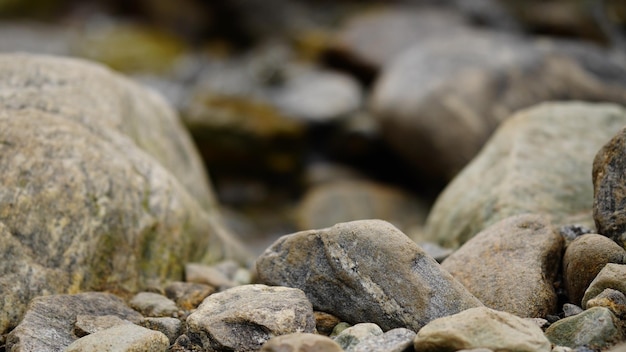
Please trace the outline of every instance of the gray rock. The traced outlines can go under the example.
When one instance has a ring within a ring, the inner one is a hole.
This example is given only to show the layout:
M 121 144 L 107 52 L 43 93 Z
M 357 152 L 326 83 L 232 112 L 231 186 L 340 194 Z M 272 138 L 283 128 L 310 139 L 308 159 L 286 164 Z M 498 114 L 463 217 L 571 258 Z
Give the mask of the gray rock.
M 164 290 L 167 297 L 176 302 L 177 306 L 184 310 L 190 310 L 194 309 L 208 296 L 216 292 L 216 289 L 212 286 L 204 284 L 188 282 L 179 282 L 173 282 L 167 285 Z
M 378 325 L 371 323 L 359 323 L 347 328 L 337 335 L 334 339 L 341 347 L 344 351 L 352 351 L 353 348 L 363 340 L 369 337 L 382 335 L 383 333 L 382 329 Z
M 412 347 L 416 333 L 410 330 L 403 328 L 397 328 L 388 331 L 381 335 L 367 337 L 363 339 L 355 346 L 350 350 L 353 352 L 374 352 L 378 351 L 383 352 L 402 352 Z
M 573 348 L 585 346 L 595 350 L 605 349 L 624 339 L 624 337 L 617 319 L 607 308 L 601 307 L 595 307 L 586 310 L 578 315 L 562 319 L 552 324 L 545 332 L 546 336 L 553 344 Z
M 590 229 L 581 225 L 566 225 L 559 228 L 559 233 L 565 238 L 566 248 L 573 240 L 585 234 L 595 233 Z
M 552 226 L 546 216 L 529 214 L 506 218 L 482 231 L 467 242 L 444 261 L 441 266 L 460 282 L 487 307 L 524 317 L 541 317 L 556 313 L 557 305 L 557 296 L 553 285 L 560 267 L 563 239 Z
M 619 291 L 609 288 L 605 288 L 601 293 L 594 297 L 590 299 L 585 303 L 587 308 L 599 307 L 603 307 L 607 308 L 617 317 L 622 320 L 626 317 L 626 295 Z
M 72 295 L 56 295 L 37 297 L 30 302 L 28 310 L 19 325 L 8 334 L 6 347 L 8 351 L 34 352 L 47 351 L 62 351 L 76 339 L 72 335 L 74 324 L 78 316 L 82 315 L 101 316 L 108 316 L 113 315 L 137 324 L 143 317 L 138 313 L 125 305 L 122 300 L 110 294 L 89 292 Z
M 146 328 L 153 330 L 158 331 L 164 334 L 168 339 L 170 345 L 174 343 L 178 337 L 182 334 L 183 330 L 183 325 L 181 321 L 177 318 L 165 317 L 149 317 L 144 319 L 140 323 L 140 325 Z
M 90 315 L 76 315 L 76 321 L 74 325 L 73 334 L 77 337 L 83 337 L 90 334 L 119 325 L 126 324 L 133 324 L 130 321 L 122 319 L 117 316 L 113 315 L 96 316 Z
M 143 315 L 149 317 L 169 317 L 173 316 L 178 312 L 178 308 L 175 302 L 168 298 L 160 294 L 149 292 L 140 292 L 131 299 L 129 303 L 131 307 L 139 312 Z
M 310 333 L 292 333 L 285 335 L 274 337 L 267 341 L 260 350 L 262 352 L 315 352 L 319 351 L 330 352 L 341 352 L 344 350 L 334 341 L 327 337 Z
M 313 333 L 315 328 L 315 320 L 312 307 L 302 290 L 284 287 L 271 287 L 263 285 L 245 285 L 232 288 L 209 296 L 187 319 L 187 336 L 207 351 L 217 351 L 229 350 L 237 352 L 258 350 L 266 341 L 275 336 L 298 332 Z
M 621 247 L 607 237 L 595 234 L 587 234 L 579 237 L 570 243 L 567 247 L 563 257 L 563 279 L 566 291 L 570 302 L 580 305 L 586 289 L 604 266 L 608 263 L 623 263 L 626 259 L 626 251 Z
M 171 109 L 161 98 L 102 67 L 78 60 L 26 55 L 0 55 L 0 173 L 3 185 L 0 195 L 0 251 L 5 258 L 0 264 L 0 334 L 16 325 L 30 299 L 42 294 L 69 293 L 91 290 L 114 290 L 133 293 L 144 287 L 157 285 L 168 279 L 182 279 L 182 264 L 189 261 L 213 262 L 224 257 L 245 257 L 236 241 L 225 229 L 212 203 L 208 186 L 197 186 L 205 182 L 193 167 L 197 157 Z M 185 176 L 177 180 L 158 160 Z M 183 182 L 196 185 L 186 189 Z M 189 188 L 197 198 L 190 196 Z M 206 203 L 205 209 L 198 201 Z
M 587 308 L 586 305 L 589 300 L 597 296 L 607 288 L 609 288 L 620 291 L 626 295 L 626 282 L 623 277 L 626 277 L 626 265 L 623 265 L 610 263 L 605 265 L 594 279 L 589 285 L 582 299 L 581 304 L 582 308 Z
M 132 324 L 129 325 L 117 326 L 97 332 L 77 340 L 67 347 L 63 352 L 166 352 L 169 346 L 169 342 L 166 336 L 160 332 L 148 329 Z
M 448 247 L 457 247 L 482 230 L 500 220 L 513 215 L 533 213 L 550 215 L 553 225 L 557 227 L 573 223 L 589 226 L 593 226 L 592 211 L 593 188 L 589 178 L 589 164 L 600 147 L 626 124 L 626 111 L 620 107 L 608 104 L 564 103 L 545 103 L 538 106 L 521 111 L 501 125 L 478 156 L 449 184 L 436 201 L 427 219 L 424 240 L 436 242 Z
M 456 313 L 469 308 L 483 305 L 479 301 L 404 234 L 387 222 L 376 220 L 363 220 L 338 224 L 330 228 L 300 232 L 280 238 L 258 258 L 256 264 L 259 281 L 266 284 L 295 287 L 304 291 L 316 310 L 331 312 L 344 321 L 355 323 L 366 321 L 378 324 L 384 331 L 403 326 L 415 331 L 435 318 Z
M 476 307 L 457 314 L 435 320 L 428 324 L 418 332 L 414 342 L 415 351 L 425 352 L 436 351 L 453 351 L 465 349 L 486 348 L 496 351 L 516 351 L 537 352 L 542 351 L 547 352 L 551 351 L 550 341 L 545 337 L 541 329 L 535 324 L 526 320 L 505 312 L 501 312 L 485 307 Z
M 582 308 L 576 305 L 568 303 L 567 303 L 563 305 L 563 309 L 564 317 L 568 317 L 576 315 L 584 311 Z

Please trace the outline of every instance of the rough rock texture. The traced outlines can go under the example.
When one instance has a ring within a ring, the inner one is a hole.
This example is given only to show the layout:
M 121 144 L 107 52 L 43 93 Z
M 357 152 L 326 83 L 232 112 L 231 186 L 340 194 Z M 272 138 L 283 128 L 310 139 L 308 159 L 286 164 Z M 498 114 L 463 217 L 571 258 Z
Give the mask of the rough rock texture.
M 203 284 L 187 282 L 173 282 L 165 287 L 165 293 L 168 298 L 175 301 L 178 307 L 185 310 L 195 309 L 206 297 L 216 292 L 216 289 L 212 286 Z
M 414 347 L 416 351 L 424 352 L 437 351 L 455 351 L 463 349 L 486 348 L 496 351 L 543 352 L 551 351 L 550 341 L 545 337 L 541 329 L 535 324 L 511 314 L 494 310 L 484 307 L 477 307 L 457 314 L 432 321 L 419 331 L 414 341 Z
M 267 341 L 260 350 L 262 352 L 342 352 L 343 350 L 338 344 L 328 337 L 310 333 L 293 333 L 280 336 L 274 337 Z
M 127 324 L 133 324 L 130 321 L 122 319 L 117 316 L 113 315 L 103 315 L 105 316 L 97 315 L 98 316 L 90 315 L 77 315 L 76 320 L 72 333 L 77 337 L 82 337 L 96 332 L 102 330 L 110 328 L 118 325 Z
M 593 307 L 577 315 L 559 320 L 550 326 L 545 332 L 546 337 L 554 344 L 573 348 L 584 346 L 588 347 L 594 350 L 598 350 L 607 348 L 623 339 L 623 335 L 616 317 L 611 313 L 609 309 L 602 307 Z
M 178 312 L 178 307 L 174 301 L 160 294 L 149 292 L 140 292 L 133 297 L 129 302 L 129 305 L 143 315 L 149 317 L 163 317 L 172 316 Z
M 170 344 L 173 344 L 178 337 L 182 334 L 183 330 L 183 325 L 180 319 L 168 317 L 149 317 L 141 321 L 140 325 L 146 328 L 153 330 L 158 331 L 164 334 L 168 339 Z
M 622 246 L 626 246 L 626 207 L 624 203 L 626 196 L 626 128 L 620 131 L 598 151 L 593 163 L 593 176 L 594 194 L 593 213 L 596 226 L 599 234 L 606 236 L 612 239 Z
M 586 306 L 588 309 L 594 307 L 603 307 L 607 308 L 617 317 L 623 320 L 626 316 L 626 295 L 620 291 L 609 288 L 605 288 L 601 293 L 594 297 L 590 299 L 586 302 Z
M 6 347 L 8 351 L 34 352 L 47 351 L 62 351 L 76 339 L 72 336 L 73 329 L 77 316 L 81 315 L 102 316 L 113 315 L 137 324 L 143 318 L 140 314 L 126 306 L 122 300 L 112 294 L 91 292 L 72 295 L 54 295 L 35 298 L 29 305 L 28 310 L 20 324 L 8 335 Z
M 169 340 L 163 333 L 132 324 L 119 326 L 103 330 L 79 339 L 75 341 L 64 350 L 64 352 L 166 352 L 169 346 Z
M 240 251 L 233 238 L 224 230 L 216 209 L 211 208 L 210 194 L 202 188 L 192 192 L 208 205 L 204 208 L 170 172 L 160 165 L 157 158 L 144 151 L 149 150 L 170 168 L 183 173 L 182 181 L 200 185 L 205 181 L 194 170 L 196 156 L 187 146 L 188 140 L 166 104 L 158 97 L 99 66 L 76 60 L 24 55 L 1 55 L 0 60 L 0 189 L 0 251 L 5 256 L 0 266 L 0 333 L 4 333 L 17 323 L 30 299 L 42 294 L 71 293 L 87 290 L 135 291 L 166 279 L 182 278 L 182 264 L 188 261 L 215 261 L 225 256 L 236 257 Z
M 586 70 L 585 63 L 586 57 L 580 59 L 559 43 L 535 42 L 505 34 L 467 29 L 460 33 L 420 42 L 404 53 L 384 69 L 374 88 L 372 105 L 379 119 L 386 139 L 407 161 L 423 172 L 450 179 L 454 176 L 475 156 L 497 126 L 516 110 L 551 100 L 573 100 L 626 102 L 626 88 L 606 81 L 592 69 Z M 596 67 L 609 71 L 609 66 L 619 72 L 620 67 L 609 62 L 606 54 L 595 48 L 588 47 L 584 52 L 595 52 Z
M 344 351 L 352 351 L 352 349 L 364 339 L 374 336 L 378 336 L 383 334 L 383 332 L 379 326 L 375 324 L 371 323 L 358 323 L 351 327 L 347 328 L 337 335 L 334 339 L 341 347 Z
M 188 336 L 193 341 L 197 341 L 207 352 L 228 350 L 238 352 L 259 350 L 266 341 L 275 336 L 298 332 L 312 333 L 315 329 L 315 320 L 311 304 L 301 290 L 284 287 L 271 287 L 263 285 L 245 285 L 232 288 L 222 292 L 211 295 L 187 318 Z
M 438 198 L 427 219 L 424 238 L 451 247 L 457 247 L 486 227 L 506 217 L 526 213 L 546 214 L 552 216 L 552 223 L 557 227 L 567 224 L 580 224 L 589 226 L 593 224 L 592 213 L 593 191 L 589 176 L 591 161 L 599 148 L 626 124 L 626 111 L 620 107 L 608 104 L 564 103 L 547 103 L 519 112 L 501 125 L 478 156 L 450 183 Z
M 285 236 L 279 239 L 258 258 L 256 264 L 259 281 L 266 284 L 301 288 L 317 310 L 331 312 L 349 323 L 370 322 L 377 324 L 384 330 L 403 327 L 416 331 L 428 322 L 436 318 L 456 313 L 469 308 L 483 305 L 404 234 L 387 222 L 376 220 L 364 220 L 338 224 L 326 229 L 305 231 Z
M 413 345 L 413 341 L 416 335 L 416 333 L 410 330 L 403 328 L 397 328 L 388 331 L 381 335 L 373 336 L 365 338 L 358 343 L 358 344 L 351 349 L 352 352 L 369 352 L 374 351 L 397 352 L 402 352 L 407 350 Z
M 585 309 L 587 301 L 597 296 L 607 288 L 618 290 L 626 295 L 626 282 L 624 279 L 626 276 L 626 265 L 623 265 L 610 263 L 605 265 L 591 283 L 585 292 L 580 305 Z
M 547 217 L 539 215 L 519 215 L 502 220 L 479 233 L 446 259 L 441 266 L 460 282 L 487 307 L 524 317 L 544 317 L 548 314 L 555 314 L 557 307 L 557 297 L 554 287 L 554 282 L 560 267 L 563 239 L 551 225 Z
M 580 305 L 586 289 L 603 267 L 608 263 L 624 263 L 626 259 L 626 251 L 621 247 L 607 237 L 595 234 L 587 234 L 577 238 L 568 245 L 563 257 L 563 278 L 566 291 L 570 302 Z

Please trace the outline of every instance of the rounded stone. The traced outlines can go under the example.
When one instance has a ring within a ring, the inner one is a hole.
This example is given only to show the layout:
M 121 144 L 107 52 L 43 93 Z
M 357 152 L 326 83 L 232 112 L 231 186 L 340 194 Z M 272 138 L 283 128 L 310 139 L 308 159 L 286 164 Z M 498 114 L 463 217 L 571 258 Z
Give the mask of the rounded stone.
M 293 333 L 271 338 L 265 343 L 260 350 L 260 352 L 341 352 L 344 350 L 334 341 L 327 337 L 310 333 Z

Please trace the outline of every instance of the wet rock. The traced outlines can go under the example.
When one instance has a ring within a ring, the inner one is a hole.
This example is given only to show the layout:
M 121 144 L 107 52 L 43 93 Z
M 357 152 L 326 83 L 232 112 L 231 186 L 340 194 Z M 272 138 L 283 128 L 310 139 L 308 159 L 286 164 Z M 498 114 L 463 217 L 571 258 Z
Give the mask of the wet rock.
M 412 347 L 416 333 L 410 330 L 403 328 L 397 328 L 388 331 L 383 334 L 363 338 L 357 345 L 353 347 L 350 351 L 355 352 L 384 351 L 387 352 L 402 352 Z
M 221 351 L 226 349 L 234 351 L 245 351 L 258 350 L 266 341 L 275 336 L 298 332 L 313 333 L 315 328 L 315 320 L 312 307 L 303 292 L 297 289 L 282 287 L 270 287 L 263 285 L 245 285 L 232 288 L 222 292 L 211 295 L 187 319 L 187 334 L 190 339 L 207 351 Z
M 423 225 L 428 209 L 427 205 L 397 188 L 365 180 L 344 180 L 325 183 L 312 188 L 303 197 L 297 211 L 297 225 L 302 230 L 322 228 L 328 227 L 341 222 L 370 219 L 378 219 L 388 221 L 405 233 L 410 229 Z
M 143 315 L 149 317 L 162 317 L 173 316 L 178 312 L 178 308 L 175 302 L 160 294 L 149 292 L 140 292 L 131 299 L 129 303 L 131 307 L 139 312 Z
M 394 150 L 416 169 L 433 177 L 450 180 L 472 160 L 499 124 L 516 111 L 545 101 L 558 100 L 607 101 L 626 103 L 626 89 L 623 81 L 619 86 L 595 73 L 595 69 L 612 66 L 624 75 L 626 69 L 610 62 L 606 53 L 597 55 L 601 58 L 589 70 L 584 62 L 558 42 L 532 42 L 522 38 L 498 33 L 467 29 L 461 32 L 418 43 L 400 56 L 384 69 L 374 88 L 372 106 L 381 124 L 383 134 Z M 585 47 L 584 52 L 602 52 L 599 48 Z
M 626 295 L 626 283 L 623 278 L 626 277 L 626 265 L 623 265 L 610 263 L 605 265 L 591 283 L 585 292 L 581 302 L 581 307 L 586 308 L 586 303 L 591 299 L 597 296 L 607 288 L 610 288 L 621 292 Z
M 153 330 L 158 331 L 164 334 L 168 339 L 170 345 L 174 343 L 177 338 L 181 335 L 183 331 L 183 327 L 182 323 L 179 319 L 175 318 L 167 317 L 150 317 L 143 319 L 140 323 L 140 325 L 146 328 Z
M 449 184 L 436 201 L 427 219 L 424 240 L 436 242 L 448 247 L 457 247 L 488 226 L 506 217 L 527 213 L 550 214 L 553 225 L 557 227 L 574 223 L 589 227 L 593 225 L 591 205 L 594 193 L 589 178 L 589 164 L 600 147 L 626 124 L 626 111 L 619 106 L 606 104 L 565 103 L 546 103 L 519 112 L 502 124 L 478 156 Z
M 414 342 L 414 350 L 423 352 L 449 350 L 453 351 L 465 349 L 486 348 L 496 351 L 503 350 L 530 351 L 551 351 L 550 341 L 545 337 L 541 329 L 533 323 L 511 314 L 484 307 L 478 307 L 450 316 L 437 319 L 428 324 L 418 332 Z
M 565 252 L 563 258 L 563 277 L 565 286 L 570 302 L 576 304 L 580 304 L 586 289 L 604 266 L 608 263 L 623 263 L 626 258 L 626 251 L 621 247 L 607 237 L 595 234 L 587 234 L 577 238 L 569 244 Z
M 99 316 L 114 316 L 137 324 L 142 319 L 141 315 L 124 304 L 122 300 L 113 295 L 106 293 L 89 292 L 72 295 L 55 295 L 39 297 L 32 300 L 23 319 L 17 327 L 8 334 L 6 346 L 8 351 L 59 351 L 70 345 L 75 339 L 72 334 L 73 327 L 78 316 L 82 315 Z M 127 328 L 126 324 L 122 329 Z
M 586 303 L 587 308 L 599 307 L 603 307 L 607 308 L 617 317 L 623 320 L 624 317 L 626 317 L 626 295 L 619 291 L 609 288 L 607 288 L 600 293 L 596 296 L 590 299 Z
M 130 352 L 134 351 L 157 352 L 163 352 L 167 351 L 169 344 L 167 337 L 160 332 L 144 328 L 133 324 L 118 326 L 100 331 L 79 339 L 75 341 L 64 350 L 68 352 L 112 352 L 117 351 Z
M 316 322 L 316 329 L 318 333 L 327 336 L 331 334 L 336 325 L 340 323 L 340 319 L 333 315 L 328 313 L 316 311 L 315 310 L 314 315 Z
M 130 321 L 122 319 L 120 317 L 113 315 L 96 316 L 90 315 L 77 315 L 76 320 L 73 331 L 72 331 L 75 336 L 80 338 L 93 333 L 106 329 L 119 325 L 126 324 L 132 324 Z
M 382 329 L 378 325 L 371 323 L 359 323 L 347 328 L 337 335 L 334 339 L 341 347 L 344 351 L 352 351 L 355 346 L 365 339 L 369 337 L 382 335 L 383 333 Z
M 331 312 L 344 321 L 354 323 L 365 321 L 375 323 L 385 330 L 401 327 L 406 327 L 416 331 L 428 322 L 438 317 L 453 314 L 472 307 L 481 306 L 480 302 L 405 235 L 389 223 L 378 220 L 363 220 L 338 224 L 330 228 L 300 232 L 280 238 L 258 258 L 256 264 L 259 281 L 266 284 L 295 287 L 304 291 L 316 310 Z
M 165 287 L 165 293 L 167 297 L 176 302 L 177 306 L 184 310 L 190 310 L 194 309 L 208 296 L 216 292 L 216 290 L 213 286 L 190 282 L 173 282 Z
M 260 350 L 262 352 L 313 352 L 317 351 L 340 352 L 344 350 L 334 341 L 327 337 L 310 333 L 293 333 L 275 337 L 274 337 L 267 341 Z
M 502 220 L 479 233 L 467 242 L 442 263 L 442 267 L 460 282 L 487 307 L 506 312 L 522 317 L 541 317 L 557 312 L 557 297 L 554 287 L 554 282 L 560 267 L 563 239 L 551 225 L 547 217 L 539 215 L 519 215 Z
M 624 339 L 623 334 L 620 329 L 617 319 L 607 308 L 601 307 L 596 307 L 588 309 L 577 315 L 559 320 L 551 325 L 545 332 L 546 337 L 554 344 L 567 347 L 574 348 L 585 346 L 594 350 L 605 349 Z

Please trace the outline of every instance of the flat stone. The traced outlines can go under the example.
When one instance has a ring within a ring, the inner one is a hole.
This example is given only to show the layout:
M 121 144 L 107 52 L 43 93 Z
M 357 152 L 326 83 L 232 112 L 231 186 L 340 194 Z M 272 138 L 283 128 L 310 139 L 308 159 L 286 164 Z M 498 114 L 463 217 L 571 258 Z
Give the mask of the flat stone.
M 132 324 L 118 326 L 103 330 L 81 338 L 75 341 L 63 351 L 67 352 L 163 352 L 167 351 L 169 344 L 168 338 L 162 333 Z
M 150 317 L 162 317 L 173 316 L 178 312 L 178 308 L 175 302 L 168 298 L 160 294 L 149 292 L 140 292 L 131 299 L 129 303 L 132 308 L 138 311 L 145 316 Z
M 549 215 L 555 228 L 571 224 L 578 224 L 588 227 L 593 227 L 592 208 L 593 188 L 589 178 L 589 164 L 600 147 L 626 124 L 626 110 L 618 106 L 609 104 L 572 103 L 545 103 L 519 112 L 499 126 L 480 153 L 446 188 L 439 196 L 427 218 L 423 240 L 435 242 L 451 248 L 457 248 L 483 229 L 509 216 L 530 213 Z
M 545 216 L 528 214 L 506 218 L 487 228 L 472 238 L 444 261 L 441 266 L 460 282 L 487 307 L 506 312 L 522 317 L 543 317 L 557 312 L 557 296 L 553 285 L 560 267 L 563 239 Z
M 260 349 L 262 345 L 272 337 L 297 332 L 313 333 L 315 329 L 315 320 L 311 304 L 301 290 L 293 288 L 281 287 L 271 287 L 259 284 L 239 286 L 209 296 L 187 319 L 187 334 L 193 343 L 210 352 L 227 350 L 236 351 L 251 351 Z
M 185 310 L 190 310 L 194 309 L 208 296 L 216 292 L 216 290 L 213 286 L 204 284 L 188 282 L 179 282 L 173 282 L 167 285 L 164 290 L 167 297 L 176 302 L 177 306 Z
M 403 328 L 397 328 L 388 331 L 381 335 L 377 335 L 364 338 L 356 345 L 349 350 L 353 352 L 369 352 L 374 351 L 397 352 L 402 352 L 412 347 L 416 333 L 410 330 Z
M 587 308 L 586 305 L 589 300 L 597 296 L 607 288 L 610 288 L 621 292 L 626 295 L 626 280 L 623 279 L 626 277 L 626 265 L 623 265 L 610 263 L 605 265 L 595 278 L 589 285 L 582 299 L 581 304 L 582 308 Z
M 168 339 L 170 345 L 174 343 L 177 338 L 182 334 L 183 330 L 183 324 L 179 319 L 170 317 L 149 317 L 142 320 L 139 325 L 152 330 L 158 331 L 164 334 Z
M 385 331 L 402 326 L 416 331 L 431 320 L 482 305 L 478 300 L 417 245 L 391 224 L 378 220 L 364 220 L 338 224 L 326 229 L 305 231 L 281 237 L 257 259 L 256 264 L 259 282 L 271 285 L 295 287 L 304 291 L 316 310 L 331 312 L 347 323 L 370 322 L 377 324 Z
M 578 315 L 562 319 L 552 324 L 545 332 L 546 337 L 554 344 L 574 348 L 585 346 L 595 350 L 605 349 L 624 339 L 623 333 L 621 331 L 620 324 L 615 316 L 611 313 L 609 309 L 602 307 L 595 307 L 586 310 Z
M 129 307 L 121 299 L 111 294 L 90 292 L 71 295 L 54 295 L 38 297 L 32 300 L 23 319 L 17 327 L 8 334 L 5 348 L 9 351 L 36 352 L 45 351 L 61 351 L 72 343 L 76 339 L 73 335 L 73 328 L 78 316 L 84 315 L 97 316 L 114 316 L 137 324 L 144 317 Z M 123 325 L 122 329 L 128 327 Z
M 415 351 L 425 352 L 436 351 L 455 351 L 464 349 L 487 348 L 496 351 L 504 351 L 551 352 L 551 345 L 544 335 L 542 330 L 535 324 L 511 314 L 484 307 L 476 307 L 457 314 L 437 319 L 428 324 L 418 332 L 414 342 Z
M 575 304 L 580 304 L 586 289 L 604 266 L 608 263 L 623 263 L 626 259 L 626 251 L 612 240 L 604 236 L 596 234 L 587 234 L 576 238 L 567 247 L 563 257 L 563 279 L 569 300 Z
M 383 333 L 382 329 L 378 325 L 371 323 L 359 323 L 347 328 L 337 335 L 334 339 L 341 347 L 344 351 L 350 351 L 363 340 L 370 337 L 382 335 Z
M 603 307 L 608 308 L 617 318 L 623 319 L 626 315 L 626 295 L 619 291 L 609 288 L 607 288 L 595 297 L 590 299 L 586 302 L 586 306 L 588 309 L 594 307 Z
M 310 333 L 292 333 L 284 335 L 273 337 L 264 344 L 260 350 L 262 352 L 341 352 L 344 350 L 334 341 L 327 337 Z
M 90 315 L 76 315 L 76 321 L 74 325 L 73 334 L 77 337 L 81 337 L 106 329 L 119 325 L 126 324 L 133 324 L 130 321 L 122 319 L 117 316 L 113 315 L 96 316 Z

